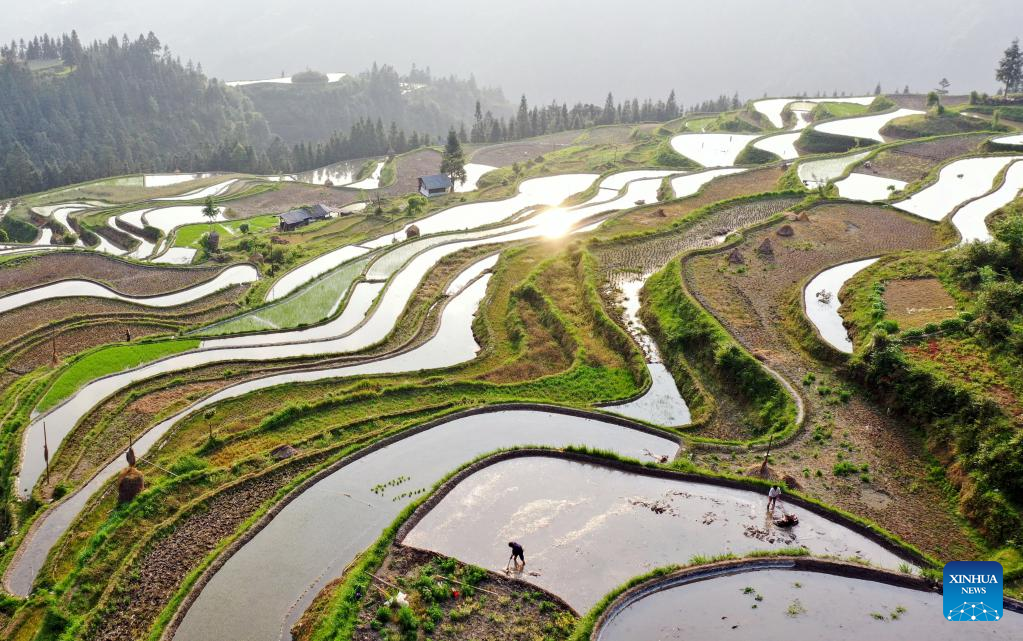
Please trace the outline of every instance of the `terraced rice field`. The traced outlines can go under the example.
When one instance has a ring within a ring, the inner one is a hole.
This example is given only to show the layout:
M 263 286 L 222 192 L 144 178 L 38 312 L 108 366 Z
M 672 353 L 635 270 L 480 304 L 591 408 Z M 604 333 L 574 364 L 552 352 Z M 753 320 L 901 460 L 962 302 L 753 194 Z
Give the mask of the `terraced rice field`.
M 916 110 L 911 101 L 890 112 L 809 122 L 815 103 L 836 102 L 861 113 L 872 97 L 755 100 L 755 111 L 689 120 L 697 129 L 673 134 L 659 122 L 600 127 L 469 149 L 468 180 L 412 218 L 402 218 L 417 177 L 438 172 L 441 154 L 428 148 L 279 176 L 156 174 L 128 176 L 0 207 L 3 216 L 32 216 L 33 226 L 109 225 L 114 242 L 158 229 L 128 254 L 111 242 L 54 252 L 15 242 L 0 252 L 0 401 L 10 496 L 0 524 L 8 553 L 0 557 L 4 589 L 19 598 L 0 608 L 0 627 L 13 638 L 33 638 L 44 620 L 80 639 L 215 639 L 344 638 L 352 628 L 369 638 L 442 638 L 510 627 L 499 610 L 513 608 L 522 628 L 563 636 L 612 590 L 656 566 L 689 565 L 613 602 L 592 638 L 688 638 L 736 635 L 904 638 L 904 630 L 941 638 L 946 629 L 920 576 L 952 558 L 1011 557 L 966 527 L 928 448 L 905 419 L 860 389 L 845 355 L 867 348 L 865 334 L 846 331 L 844 283 L 892 255 L 919 261 L 946 248 L 933 222 L 948 218 L 966 242 L 989 240 L 987 217 L 1015 201 L 1023 185 L 1023 159 L 983 153 L 984 134 L 881 145 L 880 150 L 800 158 L 794 144 L 804 128 L 880 142 L 883 124 Z M 942 280 L 890 279 L 882 298 L 901 327 L 949 320 L 967 303 L 946 293 Z M 275 230 L 279 212 L 319 203 L 358 212 L 292 232 Z M 736 168 L 737 155 L 750 144 L 790 162 Z M 731 117 L 764 133 L 705 132 L 703 127 Z M 526 546 L 525 568 L 509 566 L 508 540 Z M 221 237 L 220 252 L 197 251 L 211 224 Z M 770 512 L 764 496 L 769 485 L 783 486 L 782 502 Z M 408 606 L 380 607 L 399 590 L 413 596 Z M 768 438 L 758 415 L 785 416 Z M 205 220 L 201 200 L 217 197 L 218 218 Z M 786 512 L 799 516 L 794 528 L 775 523 Z M 720 554 L 770 558 L 713 562 Z M 685 169 L 671 149 L 706 169 Z M 124 496 L 141 473 L 142 494 Z M 893 208 L 831 199 L 892 202 Z M 697 337 L 715 349 L 697 355 Z M 1002 621 L 1013 632 L 1021 614 Z

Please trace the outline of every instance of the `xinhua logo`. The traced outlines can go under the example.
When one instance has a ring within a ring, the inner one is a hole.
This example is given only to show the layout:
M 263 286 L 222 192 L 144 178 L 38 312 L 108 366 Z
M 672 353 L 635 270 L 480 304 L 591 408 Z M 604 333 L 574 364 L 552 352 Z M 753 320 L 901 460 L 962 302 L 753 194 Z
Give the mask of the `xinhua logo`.
M 1003 595 L 1002 583 L 1003 569 L 1000 563 L 989 561 L 972 561 L 968 562 L 949 562 L 944 566 L 943 589 L 943 605 L 945 618 L 950 621 L 997 621 L 1002 617 Z

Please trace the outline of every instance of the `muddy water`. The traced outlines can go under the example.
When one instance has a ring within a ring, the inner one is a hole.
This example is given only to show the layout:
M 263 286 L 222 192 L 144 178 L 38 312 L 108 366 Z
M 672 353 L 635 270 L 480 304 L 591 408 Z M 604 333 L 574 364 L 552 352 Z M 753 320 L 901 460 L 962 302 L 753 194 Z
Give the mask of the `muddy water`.
M 313 279 L 328 272 L 344 263 L 367 253 L 369 250 L 361 247 L 349 245 L 322 255 L 290 271 L 280 278 L 269 290 L 265 298 L 267 302 L 275 301 L 287 295 Z
M 904 189 L 907 184 L 905 181 L 867 174 L 851 173 L 849 176 L 835 183 L 841 197 L 870 202 L 886 200 L 892 196 L 893 191 L 888 188 L 893 186 L 895 191 Z
M 717 169 L 693 173 L 671 179 L 671 185 L 676 198 L 682 198 L 694 194 L 705 184 L 718 177 L 731 174 L 744 172 L 747 169 L 737 168 L 728 168 L 724 169 Z
M 497 223 L 528 207 L 559 204 L 567 197 L 586 189 L 597 176 L 593 174 L 567 174 L 526 180 L 522 182 L 516 195 L 505 200 L 469 203 L 448 208 L 414 223 L 423 235 L 481 227 Z M 393 238 L 405 239 L 408 225 L 392 234 L 386 234 L 374 240 L 361 244 L 366 247 L 376 248 L 391 244 Z
M 379 182 L 385 162 L 383 161 L 378 161 L 371 175 L 363 180 L 346 185 L 347 188 L 354 189 L 367 189 L 367 190 L 379 188 Z
M 466 180 L 463 182 L 456 182 L 454 186 L 454 192 L 459 193 L 463 193 L 473 191 L 477 188 L 478 181 L 485 174 L 498 168 L 496 167 L 478 163 L 468 163 L 464 166 L 466 173 Z
M 291 179 L 299 182 L 322 185 L 329 181 L 334 186 L 344 186 L 356 181 L 356 176 L 361 165 L 356 161 L 344 161 L 313 170 L 298 173 L 293 176 L 286 176 L 282 179 Z
M 824 340 L 835 348 L 845 353 L 852 353 L 853 345 L 839 313 L 840 304 L 839 293 L 845 282 L 877 260 L 876 257 L 843 264 L 825 270 L 812 279 L 804 289 L 804 304 L 807 316 L 818 330 Z M 831 298 L 822 301 L 816 294 L 822 291 L 829 293 Z
M 693 133 L 675 136 L 671 140 L 671 146 L 678 153 L 697 162 L 705 167 L 729 167 L 735 164 L 736 157 L 748 143 L 759 137 L 759 134 L 707 133 Z
M 850 137 L 884 141 L 880 131 L 889 121 L 906 116 L 922 114 L 923 112 L 910 109 L 900 108 L 893 112 L 835 120 L 823 123 L 814 127 L 819 132 Z
M 865 158 L 871 152 L 860 152 L 841 156 L 800 163 L 797 169 L 797 174 L 806 186 L 813 188 L 836 178 L 844 173 L 847 168 Z
M 953 214 L 951 221 L 961 235 L 963 243 L 992 240 L 992 236 L 986 222 L 988 216 L 998 209 L 1006 205 L 1015 199 L 1023 187 L 1023 161 L 1017 161 L 1011 165 L 1006 172 L 1003 185 L 991 193 L 968 203 Z
M 134 297 L 119 294 L 110 289 L 92 281 L 76 280 L 59 281 L 48 285 L 31 289 L 0 297 L 0 313 L 8 312 L 19 307 L 49 299 L 86 296 L 119 300 L 150 307 L 172 307 L 203 298 L 232 285 L 252 282 L 258 279 L 258 273 L 251 265 L 237 265 L 228 268 L 209 281 L 181 291 L 156 296 Z
M 639 316 L 640 302 L 639 294 L 648 275 L 623 280 L 617 286 L 622 295 L 624 318 L 628 330 L 643 352 L 651 379 L 651 385 L 648 391 L 640 397 L 628 403 L 606 406 L 605 409 L 617 414 L 665 426 L 676 426 L 685 425 L 691 422 L 691 414 L 687 405 L 680 393 L 673 377 L 664 365 L 656 345 L 647 332 Z
M 1023 639 L 1023 616 L 1009 611 L 1001 621 L 963 624 L 946 621 L 942 616 L 942 596 L 934 592 L 925 592 L 877 582 L 822 573 L 778 568 L 721 575 L 667 588 L 644 597 L 615 614 L 598 634 L 598 641 L 636 641 L 640 640 L 687 641 L 698 639 L 755 639 L 759 641 L 791 641 L 803 639 L 827 639 L 831 641 L 960 641 L 964 639 Z M 883 620 L 875 618 L 873 614 L 883 615 Z
M 991 141 L 997 144 L 1010 145 L 1023 145 L 1023 133 L 1018 135 L 1013 135 L 995 138 Z
M 862 97 L 804 98 L 777 98 L 754 101 L 754 108 L 766 116 L 776 128 L 784 128 L 784 123 L 782 116 L 782 111 L 786 105 L 796 103 L 813 103 L 830 102 L 859 104 L 865 106 L 873 102 L 875 96 L 866 96 Z
M 419 347 L 392 357 L 366 363 L 328 369 L 280 374 L 228 387 L 161 422 L 136 440 L 133 447 L 138 457 L 142 458 L 178 421 L 188 414 L 223 400 L 237 397 L 254 390 L 286 383 L 303 382 L 358 375 L 394 373 L 454 365 L 472 359 L 478 350 L 471 328 L 472 319 L 485 293 L 489 275 L 480 276 L 489 266 L 489 259 L 484 259 L 467 270 L 476 280 L 457 293 L 445 308 L 436 335 Z M 14 594 L 27 595 L 49 551 L 64 533 L 93 494 L 127 466 L 123 457 L 118 457 L 104 468 L 82 488 L 69 496 L 39 518 L 31 534 L 23 543 L 18 557 L 8 568 L 5 582 Z M 38 475 L 38 470 L 26 465 L 21 476 L 31 473 Z
M 207 177 L 209 174 L 201 174 L 189 173 L 187 174 L 147 174 L 143 176 L 143 186 L 147 188 L 155 188 L 169 186 L 202 178 Z
M 795 133 L 784 133 L 766 137 L 753 143 L 754 147 L 774 154 L 785 160 L 789 160 L 797 158 L 799 154 L 795 147 L 795 143 L 801 134 L 797 132 Z
M 293 501 L 219 570 L 187 613 L 174 638 L 178 641 L 205 641 L 209 639 L 245 639 L 249 641 L 272 641 L 281 637 L 311 601 L 316 592 L 337 575 L 360 552 L 370 545 L 409 501 L 400 494 L 429 487 L 459 465 L 485 452 L 526 443 L 553 446 L 584 444 L 638 457 L 646 450 L 671 457 L 677 448 L 674 442 L 597 420 L 535 411 L 506 411 L 462 418 L 409 437 L 344 467 L 310 488 Z M 377 495 L 371 488 L 402 476 L 410 479 Z
M 227 192 L 233 184 L 237 182 L 237 179 L 230 179 L 220 183 L 196 189 L 179 195 L 151 199 L 155 201 L 186 200 L 191 200 L 204 199 L 210 196 L 220 196 Z
M 544 457 L 531 457 L 503 461 L 480 471 L 460 483 L 408 534 L 404 544 L 434 551 L 494 570 L 503 570 L 508 556 L 507 541 L 517 541 L 525 547 L 527 566 L 521 577 L 560 596 L 584 613 L 607 592 L 634 576 L 659 566 L 688 562 L 693 556 L 802 546 L 819 555 L 856 556 L 886 568 L 896 568 L 902 560 L 876 543 L 843 526 L 796 507 L 801 523 L 787 532 L 774 526 L 766 515 L 766 497 L 754 492 L 676 480 L 654 478 L 587 464 Z
M 980 196 L 992 190 L 994 180 L 1005 166 L 1022 156 L 993 156 L 963 159 L 952 162 L 941 169 L 936 183 L 895 204 L 899 208 L 927 219 L 936 221 L 944 218 L 959 204 Z
M 190 351 L 91 382 L 82 388 L 64 403 L 45 415 L 35 417 L 23 437 L 22 471 L 19 477 L 19 491 L 27 496 L 42 470 L 42 423 L 47 423 L 51 450 L 55 450 L 82 417 L 104 398 L 134 383 L 157 375 L 212 363 L 236 360 L 263 360 L 353 352 L 381 341 L 390 333 L 411 296 L 428 271 L 441 259 L 460 250 L 486 243 L 501 243 L 544 235 L 560 230 L 566 231 L 580 220 L 607 210 L 631 205 L 639 197 L 655 198 L 659 180 L 652 180 L 630 182 L 624 195 L 608 203 L 566 210 L 548 210 L 522 223 L 506 226 L 513 231 L 496 236 L 438 245 L 417 255 L 396 274 L 385 289 L 371 315 L 362 325 L 344 335 L 332 335 L 322 340 L 310 341 L 308 333 L 320 332 L 322 328 L 272 333 L 265 341 L 261 336 L 255 346 L 252 337 L 217 339 L 214 344 L 222 347 Z

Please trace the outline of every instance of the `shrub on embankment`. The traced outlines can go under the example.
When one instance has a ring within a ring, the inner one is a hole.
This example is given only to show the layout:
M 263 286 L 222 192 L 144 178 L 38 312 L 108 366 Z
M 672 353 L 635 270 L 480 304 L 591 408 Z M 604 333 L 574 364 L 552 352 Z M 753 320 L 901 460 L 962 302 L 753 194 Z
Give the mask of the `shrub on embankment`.
M 795 145 L 802 155 L 808 154 L 841 153 L 860 147 L 865 147 L 877 144 L 875 140 L 863 138 L 857 138 L 821 132 L 813 128 L 806 128 L 797 140 Z
M 967 312 L 920 329 L 910 329 L 896 336 L 897 326 L 885 316 L 881 297 L 885 275 L 900 272 L 883 263 L 864 274 L 854 285 L 862 289 L 870 286 L 874 294 L 868 297 L 856 292 L 848 298 L 858 304 L 852 316 L 862 331 L 871 331 L 871 338 L 851 362 L 851 372 L 888 407 L 899 412 L 926 432 L 929 447 L 949 464 L 945 476 L 958 490 L 959 509 L 990 542 L 999 545 L 1016 540 L 1023 527 L 1023 428 L 1014 414 L 1018 403 L 1014 391 L 1023 381 L 1018 364 L 1023 356 L 1023 214 L 1010 212 L 1009 219 L 994 228 L 995 240 L 988 243 L 972 243 L 921 264 L 910 262 L 900 267 L 905 274 L 929 272 L 944 277 L 950 287 L 972 307 Z M 944 365 L 940 358 L 928 358 L 903 347 L 923 340 L 930 341 L 929 354 L 944 353 L 957 360 L 973 352 L 979 363 L 987 360 L 992 370 L 975 374 Z
M 748 144 L 737 156 L 735 162 L 736 165 L 748 165 L 765 164 L 781 160 L 779 156 L 771 152 L 756 147 L 752 144 Z
M 650 277 L 644 289 L 648 298 L 642 316 L 662 351 L 670 358 L 682 357 L 706 374 L 715 377 L 727 388 L 733 390 L 750 409 L 747 418 L 748 427 L 755 436 L 784 431 L 795 423 L 797 412 L 795 403 L 778 380 L 773 377 L 749 354 L 736 343 L 722 326 L 683 289 L 680 261 L 674 260 L 659 272 Z
M 959 507 L 962 513 L 991 543 L 1000 545 L 1017 537 L 1023 526 L 1018 504 L 1023 498 L 1023 433 L 1007 418 L 994 401 L 979 397 L 965 385 L 906 357 L 899 346 L 881 330 L 876 330 L 868 349 L 851 362 L 850 372 L 887 407 L 901 414 L 924 431 L 931 449 L 949 452 L 955 461 L 946 471 L 947 479 L 959 489 Z

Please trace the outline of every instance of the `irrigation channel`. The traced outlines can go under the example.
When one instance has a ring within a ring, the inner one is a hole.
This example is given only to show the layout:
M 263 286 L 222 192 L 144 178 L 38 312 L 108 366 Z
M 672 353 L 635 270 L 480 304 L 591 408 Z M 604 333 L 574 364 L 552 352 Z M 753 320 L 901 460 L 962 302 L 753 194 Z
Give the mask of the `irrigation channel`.
M 672 458 L 678 449 L 676 442 L 625 426 L 591 418 L 533 410 L 505 410 L 457 418 L 414 433 L 404 433 L 403 438 L 344 465 L 300 493 L 219 568 L 192 603 L 173 636 L 176 641 L 205 641 L 209 639 L 245 639 L 249 641 L 273 641 L 290 636 L 290 629 L 320 589 L 341 573 L 347 564 L 375 541 L 412 498 L 408 494 L 432 486 L 452 470 L 486 452 L 526 444 L 560 447 L 576 444 L 612 451 L 629 457 L 645 457 L 647 452 Z M 399 478 L 408 480 L 376 493 L 373 487 Z M 507 547 L 504 543 L 494 552 L 500 556 Z
M 726 553 L 743 554 L 758 550 L 804 547 L 815 555 L 854 557 L 892 570 L 907 561 L 871 539 L 807 509 L 785 505 L 768 514 L 765 496 L 748 490 L 645 474 L 601 465 L 545 456 L 528 456 L 499 461 L 464 478 L 416 524 L 401 543 L 499 571 L 504 568 L 506 541 L 519 541 L 527 550 L 527 565 L 520 578 L 555 593 L 581 612 L 587 611 L 607 593 L 638 573 L 657 567 L 688 562 L 693 556 Z M 775 527 L 772 518 L 780 516 L 783 509 L 798 512 L 800 523 L 792 528 Z
M 661 177 L 650 177 L 626 183 L 621 176 L 611 176 L 611 184 L 622 184 L 625 192 L 616 198 L 582 205 L 572 209 L 547 209 L 525 220 L 460 241 L 449 237 L 424 237 L 392 249 L 405 257 L 391 261 L 380 277 L 393 274 L 380 295 L 379 283 L 364 282 L 354 290 L 349 305 L 337 318 L 321 326 L 299 330 L 206 340 L 200 349 L 92 381 L 49 413 L 35 417 L 24 433 L 18 487 L 23 496 L 29 494 L 43 471 L 43 423 L 46 422 L 50 448 L 63 440 L 74 427 L 99 401 L 131 384 L 156 375 L 193 366 L 232 360 L 260 360 L 352 352 L 380 342 L 389 334 L 421 279 L 442 257 L 468 247 L 563 233 L 590 217 L 632 205 L 637 199 L 655 200 Z M 424 345 L 391 358 L 348 367 L 294 372 L 255 379 L 221 390 L 150 429 L 135 442 L 136 453 L 142 455 L 183 416 L 216 402 L 275 385 L 355 375 L 390 373 L 448 366 L 470 359 L 477 351 L 470 329 L 472 314 L 485 289 L 486 279 L 482 277 L 445 307 L 439 333 Z M 94 479 L 37 519 L 37 526 L 22 544 L 23 551 L 9 569 L 7 582 L 16 593 L 27 593 L 49 549 L 66 529 L 91 494 L 124 466 L 117 458 Z M 461 355 L 444 342 L 456 340 L 447 332 L 457 326 L 465 331 L 461 344 L 473 346 L 471 353 Z M 493 265 L 493 256 L 476 263 L 466 271 L 481 272 Z M 382 254 L 369 268 L 368 277 L 374 278 L 374 269 L 390 252 Z M 455 285 L 467 282 L 466 273 L 456 278 Z M 468 309 L 457 301 L 475 300 Z M 470 290 L 479 294 L 474 300 L 469 294 Z M 598 193 L 594 200 L 607 197 Z
M 881 641 L 957 641 L 961 639 L 1017 639 L 1023 637 L 1023 614 L 1007 609 L 995 612 L 983 607 L 977 613 L 988 619 L 963 625 L 943 615 L 942 594 L 925 588 L 923 581 L 825 562 L 781 559 L 731 563 L 682 573 L 642 585 L 613 604 L 593 636 L 598 641 L 631 641 L 635 639 L 657 639 L 665 641 L 729 638 L 754 638 L 765 641 L 787 641 L 811 638 L 844 641 L 876 640 Z
M 116 392 L 147 378 L 193 367 L 231 361 L 260 361 L 350 353 L 367 348 L 385 339 L 397 323 L 408 301 L 423 278 L 441 259 L 460 250 L 487 244 L 498 244 L 545 236 L 562 236 L 589 218 L 634 205 L 638 201 L 654 202 L 661 178 L 648 178 L 625 183 L 624 193 L 611 200 L 599 200 L 606 196 L 599 193 L 589 203 L 566 209 L 546 209 L 524 220 L 481 231 L 424 237 L 384 250 L 367 268 L 368 281 L 387 281 L 372 307 L 361 305 L 346 309 L 335 319 L 324 325 L 311 328 L 213 339 L 203 342 L 199 349 L 178 354 L 92 381 L 47 413 L 35 416 L 24 432 L 18 486 L 21 496 L 28 496 L 43 470 L 44 422 L 51 451 L 55 450 L 80 420 L 101 401 Z M 363 288 L 358 301 L 370 301 L 371 289 Z M 249 383 L 254 390 L 262 386 L 256 380 Z M 612 176 L 614 183 L 623 179 Z

